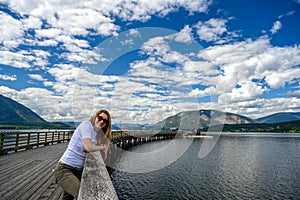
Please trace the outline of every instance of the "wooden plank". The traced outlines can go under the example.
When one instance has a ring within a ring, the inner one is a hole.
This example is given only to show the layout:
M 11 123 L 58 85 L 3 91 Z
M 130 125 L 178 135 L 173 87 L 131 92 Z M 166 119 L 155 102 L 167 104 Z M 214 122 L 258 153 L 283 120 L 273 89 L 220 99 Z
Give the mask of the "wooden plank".
M 59 159 L 67 147 L 67 143 L 62 143 L 60 144 L 52 145 L 15 153 L 6 155 L 0 156 L 0 164 L 1 162 L 0 171 L 1 174 L 0 179 L 0 194 L 1 200 L 17 199 L 21 200 L 30 199 L 58 199 L 62 194 L 62 189 L 57 186 L 54 181 L 52 174 L 52 170 Z
M 2 184 L 1 185 L 0 196 L 7 197 L 7 198 L 14 194 L 14 193 L 19 191 L 23 192 L 22 188 L 28 185 L 33 179 L 38 177 L 41 170 L 42 171 L 44 169 L 42 165 L 41 165 L 37 162 L 35 162 L 34 165 L 29 165 L 33 168 L 27 168 L 23 170 L 22 169 L 22 173 L 17 173 L 17 175 L 16 177 L 13 173 L 11 176 L 13 176 L 14 177 L 10 178 L 10 174 L 6 182 Z M 10 187 L 13 185 L 14 185 L 14 187 Z
M 63 192 L 61 188 L 57 186 L 57 184 L 55 182 L 53 177 L 50 177 L 43 185 L 43 186 L 38 189 L 29 199 L 29 200 L 33 200 L 37 199 L 41 200 L 43 199 L 45 200 L 50 198 L 53 193 L 54 193 L 56 189 L 61 189 L 60 192 L 61 193 Z
M 63 189 L 60 187 L 56 187 L 54 191 L 48 198 L 48 200 L 54 200 L 61 199 L 61 198 L 63 195 Z
M 44 185 L 47 181 L 48 179 L 52 178 L 52 175 L 50 171 L 49 172 L 49 168 L 47 165 L 51 164 L 46 162 L 40 171 L 43 173 L 38 174 L 32 178 L 30 179 L 32 180 L 28 181 L 28 184 L 24 185 L 21 189 L 17 190 L 16 190 L 12 193 L 14 194 L 13 197 L 20 200 L 25 200 L 29 198 L 35 194 L 40 187 L 43 187 L 44 191 L 45 190 L 49 187 L 45 185 Z

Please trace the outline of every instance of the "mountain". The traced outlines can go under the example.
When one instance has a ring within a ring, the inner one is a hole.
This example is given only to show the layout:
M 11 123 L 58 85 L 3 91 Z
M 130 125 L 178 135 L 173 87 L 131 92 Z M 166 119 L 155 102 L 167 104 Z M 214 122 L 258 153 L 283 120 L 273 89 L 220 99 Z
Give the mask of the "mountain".
M 256 119 L 257 122 L 262 123 L 276 123 L 292 121 L 300 120 L 300 112 L 279 112 L 281 113 L 276 113 L 271 115 Z
M 157 123 L 154 127 L 160 129 L 168 130 L 173 128 L 177 128 L 181 130 L 201 129 L 206 128 L 213 125 L 228 124 L 244 124 L 255 123 L 256 121 L 247 117 L 231 113 L 228 113 L 220 111 L 214 110 L 200 110 L 196 111 L 187 111 L 181 112 Z
M 46 125 L 49 123 L 43 119 L 38 115 L 28 108 L 21 104 L 9 98 L 5 97 L 2 95 L 0 95 L 0 124 L 3 125 L 30 125 L 28 126 L 37 125 Z
M 20 127 L 24 128 L 28 127 L 33 128 L 33 127 L 42 128 L 72 128 L 71 126 L 58 122 L 48 122 L 42 118 L 30 109 L 23 105 L 11 99 L 0 94 L 0 127 L 4 128 L 15 127 Z

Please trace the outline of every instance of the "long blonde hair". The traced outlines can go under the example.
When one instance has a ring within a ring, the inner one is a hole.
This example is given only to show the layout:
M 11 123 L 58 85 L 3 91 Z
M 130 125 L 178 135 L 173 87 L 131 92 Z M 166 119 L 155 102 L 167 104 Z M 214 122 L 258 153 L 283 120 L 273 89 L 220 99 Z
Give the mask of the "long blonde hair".
M 96 119 L 101 113 L 105 113 L 106 114 L 108 118 L 108 122 L 104 128 L 102 130 L 105 135 L 105 144 L 108 146 L 110 142 L 111 138 L 111 120 L 110 113 L 106 110 L 100 110 L 96 112 L 96 114 L 92 116 L 89 120 L 92 124 L 94 127 Z

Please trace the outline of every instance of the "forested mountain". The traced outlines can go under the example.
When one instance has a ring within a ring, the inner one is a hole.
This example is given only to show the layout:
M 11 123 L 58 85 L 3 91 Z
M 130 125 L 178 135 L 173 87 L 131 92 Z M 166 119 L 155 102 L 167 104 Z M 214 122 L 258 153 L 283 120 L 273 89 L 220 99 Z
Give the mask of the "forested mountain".
M 228 113 L 216 110 L 199 110 L 197 111 L 187 111 L 181 112 L 164 120 L 160 122 L 155 125 L 157 127 L 162 127 L 162 129 L 178 128 L 182 130 L 201 129 L 205 128 L 212 125 L 225 124 L 244 124 L 255 123 L 255 120 L 251 119 L 247 117 L 231 113 Z
M 300 120 L 300 112 L 279 112 L 281 113 L 276 113 L 271 115 L 256 119 L 257 122 L 262 123 L 276 123 L 292 121 Z
M 73 127 L 59 122 L 57 122 L 51 123 L 46 121 L 30 109 L 27 107 L 11 99 L 0 94 L 0 127 L 3 128 L 27 128 L 25 127 L 32 128 L 71 128 Z

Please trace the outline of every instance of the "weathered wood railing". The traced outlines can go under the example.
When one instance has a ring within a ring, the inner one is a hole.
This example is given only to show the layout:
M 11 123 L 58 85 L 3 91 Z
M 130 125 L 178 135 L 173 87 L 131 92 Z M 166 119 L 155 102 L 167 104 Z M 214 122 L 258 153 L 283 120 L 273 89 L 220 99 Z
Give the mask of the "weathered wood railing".
M 59 143 L 64 142 L 68 142 L 73 134 L 73 130 L 57 130 L 53 131 L 49 130 L 44 130 L 46 131 L 18 131 L 0 132 L 0 155 L 2 155 L 6 154 L 10 152 L 16 152 L 22 150 L 30 149 L 41 146 L 47 146 L 47 145 Z
M 78 200 L 117 200 L 118 198 L 117 194 L 111 180 L 105 164 L 99 151 L 95 152 L 92 152 L 87 154 L 85 162 L 84 170 L 82 175 L 80 188 Z

